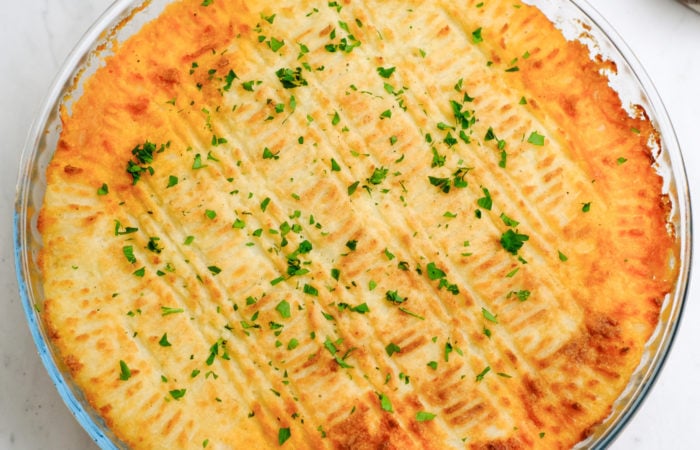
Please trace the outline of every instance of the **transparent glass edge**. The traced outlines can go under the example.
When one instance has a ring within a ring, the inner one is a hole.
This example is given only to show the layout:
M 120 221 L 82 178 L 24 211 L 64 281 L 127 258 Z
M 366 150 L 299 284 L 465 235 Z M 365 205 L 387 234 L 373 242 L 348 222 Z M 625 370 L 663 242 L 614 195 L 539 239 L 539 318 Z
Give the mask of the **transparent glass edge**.
M 674 230 L 679 243 L 678 256 L 679 260 L 678 275 L 673 291 L 668 294 L 660 310 L 661 317 L 666 317 L 666 321 L 660 321 L 653 335 L 647 343 L 647 347 L 653 346 L 655 350 L 652 355 L 648 355 L 648 347 L 644 356 L 652 356 L 649 361 L 640 363 L 639 385 L 626 396 L 627 403 L 613 420 L 611 424 L 603 423 L 604 432 L 591 442 L 587 442 L 584 446 L 601 450 L 608 447 L 616 440 L 638 411 L 648 396 L 659 377 L 670 354 L 681 323 L 688 290 L 691 271 L 693 241 L 690 196 L 686 170 L 676 133 L 664 104 L 653 82 L 641 63 L 626 42 L 592 5 L 585 0 L 569 0 L 607 37 L 607 42 L 614 47 L 637 81 L 647 99 L 647 103 L 644 107 L 654 127 L 660 135 L 661 149 L 656 162 L 666 164 L 673 177 L 665 193 L 674 201 L 669 219 L 674 226 Z M 659 161 L 666 157 L 669 161 Z
M 59 71 L 55 76 L 44 99 L 35 114 L 35 119 L 30 127 L 21 154 L 15 196 L 15 207 L 13 217 L 13 241 L 16 277 L 18 282 L 18 291 L 29 329 L 39 357 L 60 397 L 72 415 L 89 436 L 102 450 L 118 450 L 126 447 L 113 436 L 108 436 L 109 432 L 105 425 L 101 424 L 97 414 L 85 401 L 81 401 L 78 388 L 70 383 L 56 363 L 55 352 L 49 344 L 36 307 L 34 289 L 30 266 L 29 236 L 31 232 L 29 209 L 33 192 L 31 184 L 36 168 L 40 144 L 45 135 L 50 118 L 61 98 L 77 73 L 81 61 L 97 51 L 97 45 L 101 36 L 131 8 L 140 2 L 132 0 L 115 0 L 99 17 L 82 36 L 63 62 Z M 37 209 L 33 214 L 39 214 Z

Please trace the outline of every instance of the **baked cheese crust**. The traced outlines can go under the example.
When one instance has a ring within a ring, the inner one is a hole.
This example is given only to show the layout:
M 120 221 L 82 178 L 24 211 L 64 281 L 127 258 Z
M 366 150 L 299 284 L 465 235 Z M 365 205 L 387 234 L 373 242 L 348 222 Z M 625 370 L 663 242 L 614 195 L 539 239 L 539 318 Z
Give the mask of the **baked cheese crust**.
M 47 173 L 47 190 L 38 225 L 44 241 L 40 259 L 45 297 L 42 317 L 65 366 L 110 429 L 130 448 L 342 448 L 347 449 L 570 448 L 606 417 L 629 380 L 658 321 L 660 304 L 673 286 L 679 244 L 667 222 L 669 206 L 650 146 L 658 137 L 643 113 L 631 118 L 605 76 L 611 65 L 591 59 L 586 46 L 567 40 L 537 8 L 516 1 L 304 1 L 178 0 L 114 51 L 87 81 L 79 99 L 62 110 L 63 131 Z

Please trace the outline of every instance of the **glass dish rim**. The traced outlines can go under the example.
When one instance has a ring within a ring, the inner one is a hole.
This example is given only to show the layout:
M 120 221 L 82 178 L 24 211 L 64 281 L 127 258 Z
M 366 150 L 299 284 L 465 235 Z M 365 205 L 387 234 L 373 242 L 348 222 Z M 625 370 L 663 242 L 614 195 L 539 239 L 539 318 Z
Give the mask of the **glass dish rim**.
M 40 151 L 40 143 L 55 108 L 61 101 L 84 61 L 97 52 L 97 45 L 105 40 L 105 32 L 127 17 L 130 11 L 142 4 L 150 4 L 151 0 L 115 0 L 82 36 L 61 66 L 44 99 L 27 136 L 22 152 L 16 188 L 13 234 L 15 265 L 19 294 L 32 337 L 41 360 L 64 403 L 81 426 L 99 447 L 105 449 L 126 448 L 109 431 L 99 417 L 81 398 L 80 393 L 60 369 L 40 322 L 35 305 L 35 294 L 30 278 L 31 257 L 28 252 L 29 211 L 32 179 L 29 175 L 37 171 L 37 161 Z M 603 430 L 592 443 L 595 449 L 605 449 L 617 438 L 639 409 L 660 375 L 680 325 L 687 296 L 692 265 L 692 217 L 687 176 L 679 143 L 667 112 L 652 81 L 632 51 L 609 23 L 585 0 L 566 0 L 568 4 L 575 8 L 592 23 L 628 66 L 647 100 L 646 110 L 655 127 L 661 135 L 662 149 L 659 155 L 667 158 L 674 189 L 678 220 L 676 232 L 679 240 L 679 267 L 676 287 L 663 304 L 671 308 L 669 321 L 660 320 L 655 334 L 661 333 L 659 346 L 651 356 L 653 360 L 643 372 L 638 384 L 631 394 L 631 398 L 607 427 L 597 426 Z M 539 0 L 556 4 L 553 0 Z M 529 4 L 534 0 L 523 0 Z M 591 444 L 587 438 L 583 443 Z

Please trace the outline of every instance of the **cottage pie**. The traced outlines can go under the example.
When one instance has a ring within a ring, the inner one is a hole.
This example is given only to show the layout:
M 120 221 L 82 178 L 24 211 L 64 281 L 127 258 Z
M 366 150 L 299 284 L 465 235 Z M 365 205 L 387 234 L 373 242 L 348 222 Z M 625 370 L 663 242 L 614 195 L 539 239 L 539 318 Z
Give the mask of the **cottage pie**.
M 605 76 L 615 65 L 592 57 L 581 42 L 567 40 L 539 9 L 516 0 L 295 1 L 179 0 L 121 44 L 85 82 L 78 99 L 62 109 L 62 133 L 47 173 L 47 188 L 39 222 L 43 243 L 40 259 L 45 297 L 43 319 L 65 367 L 109 428 L 130 449 L 214 448 L 477 449 L 570 448 L 606 417 L 640 361 L 644 346 L 657 324 L 660 305 L 673 286 L 679 241 L 668 224 L 669 205 L 652 154 L 659 137 L 641 109 L 629 115 Z

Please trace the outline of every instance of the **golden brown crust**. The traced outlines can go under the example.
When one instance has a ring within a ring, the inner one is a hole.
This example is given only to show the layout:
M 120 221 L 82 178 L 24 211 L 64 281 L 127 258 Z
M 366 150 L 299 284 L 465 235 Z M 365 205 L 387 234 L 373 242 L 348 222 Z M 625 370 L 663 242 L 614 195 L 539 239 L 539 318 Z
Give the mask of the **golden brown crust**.
M 660 303 L 673 286 L 678 243 L 666 225 L 668 208 L 648 144 L 657 137 L 646 116 L 630 117 L 601 72 L 609 63 L 591 60 L 583 44 L 567 41 L 536 8 L 511 2 L 350 2 L 213 2 L 207 7 L 198 0 L 173 2 L 160 17 L 123 44 L 85 84 L 83 96 L 62 113 L 63 132 L 47 174 L 48 186 L 39 224 L 45 245 L 40 257 L 44 278 L 46 327 L 72 376 L 115 434 L 132 448 L 239 447 L 349 448 L 567 448 L 580 440 L 605 416 L 628 381 L 657 322 Z

